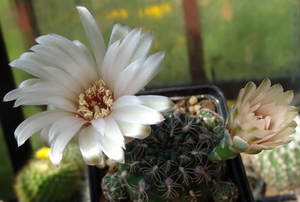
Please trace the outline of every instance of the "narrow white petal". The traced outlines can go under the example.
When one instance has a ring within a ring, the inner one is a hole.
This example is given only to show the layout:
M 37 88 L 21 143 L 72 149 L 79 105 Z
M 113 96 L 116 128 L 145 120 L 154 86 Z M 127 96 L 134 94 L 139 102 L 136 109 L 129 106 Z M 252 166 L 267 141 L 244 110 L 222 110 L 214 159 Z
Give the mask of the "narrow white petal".
M 51 127 L 51 125 L 49 126 L 47 126 L 42 129 L 40 135 L 40 139 L 42 144 L 47 147 L 50 147 L 49 135 L 49 131 Z
M 83 88 L 81 84 L 70 75 L 70 74 L 63 70 L 58 68 L 49 66 L 45 66 L 45 65 L 36 61 L 25 59 L 17 59 L 10 63 L 11 66 L 14 67 L 18 68 L 29 73 L 30 74 L 43 80 L 56 82 L 68 88 L 74 92 L 78 92 L 82 91 Z
M 122 147 L 117 146 L 117 144 L 105 135 L 106 136 L 98 135 L 97 137 L 102 151 L 106 154 L 107 157 L 111 159 L 120 163 L 124 163 L 124 151 Z
M 281 85 L 279 84 L 275 84 L 277 85 L 273 85 L 269 90 L 261 101 L 262 105 L 267 104 L 273 102 L 283 93 L 283 89 Z
M 108 135 L 102 135 L 93 127 L 90 126 L 81 130 L 79 137 L 80 135 L 79 144 L 83 144 L 83 148 L 81 148 L 82 153 L 87 161 L 93 162 L 97 162 L 99 159 L 101 154 L 96 153 L 102 151 L 107 157 L 118 162 L 123 163 L 124 161 L 124 152 L 122 148 L 123 147 L 118 146 L 115 141 L 108 137 Z M 85 136 L 87 136 L 88 140 L 85 140 Z
M 15 103 L 14 107 L 17 107 L 21 105 L 52 105 L 56 107 L 57 108 L 62 109 L 67 111 L 76 113 L 77 111 L 77 103 L 75 103 L 72 101 L 62 97 L 58 96 L 51 95 L 38 93 L 26 93 L 26 94 L 17 99 Z
M 84 7 L 82 7 L 78 6 L 77 8 L 83 25 L 88 38 L 90 44 L 93 50 L 95 60 L 99 69 L 102 65 L 104 56 L 106 52 L 106 49 L 103 37 L 99 27 L 98 26 L 95 20 L 89 11 Z
M 29 87 L 28 88 L 27 92 L 32 93 L 38 93 L 43 94 L 54 95 L 63 97 L 67 99 L 73 100 L 74 102 L 78 102 L 78 94 L 75 93 L 71 91 L 67 88 L 64 87 L 66 86 L 62 86 L 56 83 L 45 81 L 41 81 Z
M 283 93 L 279 96 L 277 97 L 275 103 L 276 101 L 276 106 L 281 105 L 287 105 L 291 103 L 294 97 L 293 91 L 289 90 L 291 91 L 287 91 Z
M 131 31 L 121 43 L 119 47 L 116 59 L 115 59 L 112 71 L 112 74 L 111 74 L 109 79 L 112 79 L 113 84 L 115 84 L 120 73 L 128 66 L 130 61 L 139 41 L 140 33 L 141 30 L 139 29 L 135 29 Z M 114 89 L 114 86 L 110 86 L 110 88 Z
M 99 132 L 95 131 L 92 126 L 89 126 L 85 128 L 81 130 L 81 131 L 78 138 L 78 142 L 80 149 L 82 155 L 84 160 L 87 165 L 96 165 L 100 162 L 101 162 L 103 154 L 99 143 L 98 140 L 97 136 L 102 136 Z
M 141 58 L 139 59 L 138 59 L 132 63 L 122 71 L 116 81 L 114 88 L 114 98 L 116 99 L 121 96 L 126 94 L 123 92 L 127 92 L 128 87 L 132 86 L 131 82 L 137 79 L 138 79 L 138 73 L 140 70 L 145 60 L 145 58 Z M 140 87 L 139 90 L 141 89 Z M 133 92 L 132 94 L 134 94 Z
M 85 56 L 90 64 L 90 66 L 95 68 L 96 73 L 99 79 L 101 76 L 100 71 L 98 71 L 98 68 L 95 60 L 94 57 L 88 48 L 83 44 L 79 41 L 78 40 L 74 40 L 73 43 L 78 46 L 78 49 L 79 47 L 84 55 L 85 53 Z
M 114 104 L 113 106 L 113 110 L 115 110 L 115 109 L 127 106 L 137 105 L 141 105 L 143 104 L 140 99 L 136 96 L 132 95 L 125 95 L 121 97 L 120 96 L 117 100 L 116 99 Z
M 271 85 L 271 81 L 267 78 L 265 78 L 257 88 L 249 100 L 250 102 L 257 97 L 259 97 L 257 96 L 263 92 L 267 92 L 270 89 Z
M 243 92 L 241 98 L 237 98 L 240 99 L 243 101 L 244 100 L 249 100 L 249 99 L 255 91 L 256 89 L 256 85 L 252 82 L 248 82 L 245 87 Z
M 20 57 L 21 60 L 27 60 L 34 61 L 40 64 L 42 65 L 40 66 L 56 66 L 52 61 L 44 58 L 37 54 L 33 52 L 27 52 L 23 53 Z
M 146 137 L 150 134 L 151 130 L 151 127 L 148 125 L 138 124 L 125 122 L 121 121 L 117 121 L 117 125 L 118 124 L 120 129 L 122 133 L 125 137 L 129 137 L 142 139 Z
M 40 55 L 40 56 L 48 59 L 52 61 L 59 67 L 66 71 L 75 78 L 86 88 L 90 85 L 91 82 L 87 76 L 84 72 L 72 58 L 63 52 L 59 50 L 49 46 L 41 45 L 36 45 L 31 48 L 32 52 L 33 51 Z
M 27 92 L 28 92 L 28 87 L 37 83 L 41 81 L 40 79 L 29 79 L 24 81 L 18 86 L 20 87 L 9 92 L 4 96 L 3 101 L 9 101 L 14 100 L 22 96 L 23 95 Z
M 24 81 L 19 84 L 19 88 L 31 86 L 41 81 L 41 79 L 35 78 L 30 78 L 32 79 L 28 79 Z
M 69 116 L 70 114 L 71 113 L 59 110 L 49 110 L 51 111 L 47 111 L 41 112 L 30 117 L 25 120 L 19 125 L 15 131 L 15 138 L 17 139 L 18 143 L 19 146 L 23 144 L 32 134 L 38 131 L 47 126 L 51 125 L 58 119 L 65 116 Z
M 50 34 L 42 36 L 41 36 L 36 39 L 36 40 L 39 44 L 51 46 L 58 49 L 71 57 L 78 65 L 78 67 L 82 69 L 84 74 L 88 77 L 90 81 L 94 81 L 97 80 L 96 71 L 97 68 L 89 61 L 91 61 L 89 57 L 85 57 L 86 55 L 78 46 L 68 39 L 56 34 Z
M 107 126 L 105 126 L 105 122 L 103 118 L 97 118 L 99 119 L 95 119 L 91 121 L 91 123 L 95 130 L 97 130 L 100 134 L 104 135 L 104 130 L 105 132 L 104 128 Z
M 131 62 L 135 61 L 136 59 L 144 57 L 148 55 L 152 46 L 153 46 L 154 39 L 153 32 L 149 31 L 144 33 L 143 33 L 140 38 L 139 42 L 135 51 L 130 61 Z
M 47 66 L 43 66 L 45 67 L 40 67 L 47 72 L 47 77 L 45 78 L 41 78 L 44 80 L 49 81 L 60 84 L 60 85 L 64 86 L 70 90 L 78 94 L 78 95 L 84 91 L 84 87 L 79 83 L 77 79 L 72 76 L 68 73 L 60 69 L 53 67 Z
M 53 139 L 63 131 L 67 128 L 70 128 L 74 126 L 75 125 L 80 125 L 80 128 L 84 123 L 88 122 L 87 121 L 81 118 L 77 117 L 73 115 L 65 116 L 58 119 L 54 122 L 49 131 L 49 140 L 51 143 Z
M 134 80 L 132 80 L 128 83 L 127 88 L 122 91 L 122 93 L 118 96 L 135 94 L 147 85 L 151 79 L 153 79 L 162 68 L 162 67 L 161 63 L 164 57 L 164 52 L 159 52 L 153 55 L 152 55 L 148 58 L 147 59 L 142 66 L 140 66 L 139 70 L 136 75 Z
M 46 72 L 40 67 L 44 66 L 43 64 L 36 61 L 23 59 L 17 59 L 13 61 L 9 64 L 9 65 L 16 68 L 20 69 L 27 72 L 32 75 L 36 77 L 37 77 L 41 78 L 46 77 Z
M 143 103 L 145 105 L 148 107 L 161 112 L 171 108 L 174 107 L 174 104 L 168 97 L 155 95 L 147 95 L 143 96 L 138 96 L 138 97 Z
M 145 106 L 141 105 L 138 105 L 134 106 L 128 106 L 116 109 L 111 113 L 111 116 L 117 120 L 118 120 L 131 123 L 146 124 L 156 124 L 162 122 L 164 119 L 162 115 L 158 112 Z
M 121 41 L 128 35 L 131 30 L 128 26 L 118 23 L 114 25 L 112 31 L 109 42 L 108 47 L 110 47 L 114 42 L 115 44 L 115 42 L 120 40 Z
M 101 75 L 103 80 L 108 87 L 108 88 L 113 90 L 114 82 L 112 79 L 109 79 L 112 77 L 114 65 L 114 61 L 116 60 L 117 55 L 119 46 L 119 42 L 117 41 L 109 47 L 103 61 L 103 65 L 101 71 Z
M 17 59 L 10 63 L 11 66 L 14 67 L 18 68 L 29 73 L 34 76 L 39 78 L 43 80 L 56 82 L 61 84 L 67 87 L 70 86 L 70 88 L 74 89 L 73 92 L 78 92 L 78 89 L 83 89 L 81 85 L 77 83 L 71 75 L 65 71 L 56 67 L 49 66 L 45 66 L 45 65 L 36 61 L 25 59 Z
M 82 124 L 75 122 L 73 124 L 69 124 L 64 130 L 59 133 L 53 141 L 51 141 L 51 145 L 50 158 L 51 162 L 56 166 L 59 166 L 62 159 L 63 153 L 64 150 L 69 141 L 70 141 L 79 130 L 82 126 Z
M 123 135 L 118 125 L 114 119 L 110 116 L 109 116 L 104 119 L 105 123 L 105 136 L 110 139 L 110 140 L 115 142 L 115 143 L 118 147 L 125 148 L 125 143 Z

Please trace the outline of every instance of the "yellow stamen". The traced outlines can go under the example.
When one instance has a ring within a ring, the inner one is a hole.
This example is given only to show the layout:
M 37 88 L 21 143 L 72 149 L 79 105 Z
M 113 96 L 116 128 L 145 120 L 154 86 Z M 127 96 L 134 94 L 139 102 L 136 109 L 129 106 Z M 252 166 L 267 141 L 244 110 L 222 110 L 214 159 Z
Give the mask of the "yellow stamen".
M 90 121 L 94 119 L 103 118 L 107 117 L 111 112 L 114 101 L 112 97 L 112 92 L 106 87 L 105 83 L 101 80 L 97 81 L 96 81 L 94 85 L 90 86 L 85 92 L 80 94 L 78 104 L 79 102 L 79 107 L 78 111 L 79 115 L 86 119 Z

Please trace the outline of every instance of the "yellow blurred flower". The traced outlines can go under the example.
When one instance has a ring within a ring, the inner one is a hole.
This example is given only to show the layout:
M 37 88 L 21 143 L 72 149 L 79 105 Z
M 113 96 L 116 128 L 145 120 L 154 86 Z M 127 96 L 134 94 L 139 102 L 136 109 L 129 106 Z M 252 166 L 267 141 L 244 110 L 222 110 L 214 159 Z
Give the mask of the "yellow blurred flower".
M 50 159 L 50 148 L 46 147 L 42 147 L 42 148 L 35 152 L 35 157 L 39 159 Z
M 128 17 L 129 15 L 129 14 L 126 9 L 116 9 L 110 12 L 105 15 L 105 19 L 112 19 L 123 18 L 123 19 Z
M 170 4 L 165 3 L 163 4 L 159 4 L 151 6 L 146 7 L 144 10 L 139 10 L 139 16 L 142 17 L 146 16 L 150 18 L 156 19 L 160 19 L 165 16 L 165 15 L 171 11 L 171 7 Z

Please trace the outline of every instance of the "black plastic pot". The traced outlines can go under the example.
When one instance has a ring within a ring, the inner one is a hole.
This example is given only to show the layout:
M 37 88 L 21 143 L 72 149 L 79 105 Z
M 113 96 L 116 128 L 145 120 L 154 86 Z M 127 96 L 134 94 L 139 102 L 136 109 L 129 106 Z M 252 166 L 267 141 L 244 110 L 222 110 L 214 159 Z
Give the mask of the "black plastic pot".
M 217 113 L 221 116 L 225 118 L 228 113 L 228 109 L 226 104 L 226 100 L 223 94 L 220 89 L 214 86 L 210 85 L 202 85 L 200 86 L 184 87 L 180 87 L 160 89 L 141 91 L 138 95 L 163 95 L 168 97 L 174 101 L 182 100 L 190 96 L 194 95 L 201 99 L 211 99 L 214 103 L 216 107 Z M 236 158 L 227 161 L 228 169 L 227 178 L 235 183 L 239 191 L 238 202 L 254 202 L 253 196 L 250 187 L 246 174 L 243 163 L 239 154 Z M 99 189 L 100 181 L 94 179 L 101 179 L 101 174 L 97 169 L 93 167 L 89 167 L 91 198 L 92 202 L 99 202 L 99 192 L 95 193 Z

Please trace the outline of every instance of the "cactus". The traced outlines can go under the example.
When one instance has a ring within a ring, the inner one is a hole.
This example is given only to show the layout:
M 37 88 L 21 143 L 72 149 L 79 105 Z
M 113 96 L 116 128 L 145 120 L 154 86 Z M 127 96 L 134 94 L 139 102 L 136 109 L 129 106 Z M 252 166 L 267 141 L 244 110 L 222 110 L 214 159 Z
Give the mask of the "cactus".
M 170 201 L 176 202 L 187 201 L 194 202 L 201 201 L 208 201 L 216 193 L 220 194 L 214 198 L 215 202 L 222 201 L 234 201 L 237 197 L 237 188 L 232 182 L 223 183 L 226 170 L 226 162 L 215 163 L 209 160 L 208 156 L 210 152 L 219 142 L 223 136 L 224 128 L 223 124 L 224 120 L 216 113 L 207 109 L 202 109 L 193 116 L 190 116 L 184 111 L 176 109 L 165 113 L 165 121 L 159 124 L 152 126 L 152 132 L 146 139 L 136 139 L 126 145 L 125 158 L 125 164 L 118 164 L 115 173 L 109 173 L 102 179 L 102 189 L 105 196 L 109 201 L 124 201 L 128 200 L 137 201 L 157 202 Z
M 78 158 L 79 152 L 78 148 L 73 145 L 68 145 L 63 158 L 62 165 L 58 168 L 51 163 L 47 154 L 48 150 L 44 148 L 36 153 L 36 157 L 30 160 L 25 166 L 18 174 L 16 178 L 15 189 L 17 195 L 20 201 L 25 202 L 65 202 L 71 199 L 79 190 L 82 181 L 84 176 L 84 171 L 85 165 L 82 159 Z
M 288 192 L 300 187 L 300 175 L 299 171 L 300 165 L 300 161 L 299 157 L 300 153 L 300 119 L 299 115 L 294 119 L 298 123 L 298 127 L 296 129 L 296 133 L 292 137 L 291 143 L 275 148 L 271 151 L 264 151 L 257 155 L 251 156 L 251 162 L 253 166 L 255 171 L 260 174 L 260 176 L 267 185 L 269 187 L 277 190 L 280 192 Z

